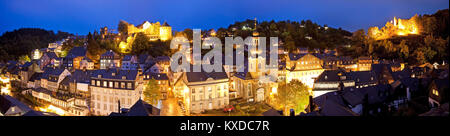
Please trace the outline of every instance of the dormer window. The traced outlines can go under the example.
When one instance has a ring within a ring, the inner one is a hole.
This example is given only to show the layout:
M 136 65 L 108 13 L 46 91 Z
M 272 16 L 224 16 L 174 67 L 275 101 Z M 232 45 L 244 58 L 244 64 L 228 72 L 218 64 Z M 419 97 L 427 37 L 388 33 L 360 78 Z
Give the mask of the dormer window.
M 325 75 L 324 79 L 325 77 L 325 80 L 327 80 L 327 76 Z
M 113 76 L 117 75 L 113 72 L 112 75 Z
M 102 78 L 102 76 L 100 75 L 98 75 L 98 78 Z
M 126 79 L 126 76 L 122 76 L 122 79 Z
M 432 92 L 435 96 L 439 96 L 439 92 L 435 89 L 433 89 Z

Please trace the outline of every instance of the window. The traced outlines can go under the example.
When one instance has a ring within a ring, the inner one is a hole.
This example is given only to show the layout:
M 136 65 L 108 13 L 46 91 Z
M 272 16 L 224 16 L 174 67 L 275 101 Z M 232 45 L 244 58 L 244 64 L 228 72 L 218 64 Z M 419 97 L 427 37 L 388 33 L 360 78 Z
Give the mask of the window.
M 119 86 L 119 82 L 114 82 L 114 88 L 118 88 Z
M 195 89 L 192 89 L 192 93 L 195 93 Z
M 119 88 L 125 88 L 125 82 L 121 82 L 121 87 Z
M 91 83 L 92 86 L 95 86 L 95 80 L 92 80 Z
M 112 88 L 113 86 L 113 82 L 111 81 L 109 81 L 109 87 Z
M 132 83 L 127 83 L 127 87 L 128 89 L 132 89 Z
M 196 101 L 195 96 L 196 95 L 192 95 L 192 101 Z
M 107 81 L 103 81 L 103 87 L 107 87 Z

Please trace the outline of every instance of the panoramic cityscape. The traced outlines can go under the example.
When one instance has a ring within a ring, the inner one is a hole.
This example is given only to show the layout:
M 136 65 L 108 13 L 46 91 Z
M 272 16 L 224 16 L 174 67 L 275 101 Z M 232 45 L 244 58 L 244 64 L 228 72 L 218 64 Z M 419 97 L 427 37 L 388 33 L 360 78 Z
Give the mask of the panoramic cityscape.
M 405 13 L 397 12 L 384 16 L 372 16 L 373 23 L 351 27 L 344 26 L 325 19 L 326 24 L 315 18 L 311 19 L 307 17 L 323 15 L 312 13 L 306 17 L 276 18 L 244 10 L 243 16 L 232 20 L 218 19 L 216 24 L 202 20 L 195 25 L 195 18 L 184 24 L 180 23 L 186 17 L 175 18 L 163 13 L 159 17 L 133 18 L 131 8 L 127 16 L 108 23 L 98 23 L 98 19 L 92 19 L 92 22 L 64 10 L 56 14 L 63 17 L 39 21 L 47 25 L 32 24 L 35 20 L 19 25 L 9 25 L 12 21 L 2 21 L 6 27 L 1 27 L 0 46 L 0 116 L 448 116 L 449 88 L 449 46 L 449 17 L 448 0 L 445 7 L 427 8 L 429 12 L 417 11 Z M 5 20 L 22 20 L 16 14 L 21 12 L 43 18 L 52 11 L 35 12 L 28 10 L 20 11 L 11 10 L 11 16 L 1 15 Z M 49 22 L 73 17 L 83 21 L 73 23 L 70 27 L 65 24 L 58 25 Z M 96 12 L 86 6 L 85 16 L 115 16 Z M 201 14 L 218 14 L 222 15 L 222 11 L 206 11 Z M 1 2 L 7 6 L 17 6 L 16 2 Z M 154 16 L 160 12 L 144 13 Z M 279 9 L 282 13 L 290 11 Z M 22 8 L 11 7 L 18 10 Z

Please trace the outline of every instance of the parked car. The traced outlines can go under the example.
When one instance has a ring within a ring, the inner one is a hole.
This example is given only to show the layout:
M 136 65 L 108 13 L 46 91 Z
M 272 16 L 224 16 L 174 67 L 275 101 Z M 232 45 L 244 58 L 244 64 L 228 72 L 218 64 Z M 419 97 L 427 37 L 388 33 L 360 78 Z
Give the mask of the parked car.
M 230 112 L 235 110 L 234 106 L 230 105 L 226 105 L 228 106 L 224 106 L 226 107 L 222 110 L 225 112 Z

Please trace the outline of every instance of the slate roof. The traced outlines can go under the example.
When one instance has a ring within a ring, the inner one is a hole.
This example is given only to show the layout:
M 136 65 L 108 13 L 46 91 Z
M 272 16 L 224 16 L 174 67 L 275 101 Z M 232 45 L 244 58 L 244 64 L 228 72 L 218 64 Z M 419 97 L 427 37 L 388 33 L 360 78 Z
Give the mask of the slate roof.
M 42 73 L 35 73 L 30 77 L 29 81 L 35 82 L 33 81 L 37 80 L 40 80 L 42 75 Z
M 97 75 L 101 75 L 101 78 L 110 79 L 122 79 L 123 76 L 126 76 L 126 80 L 136 80 L 136 79 L 138 72 L 137 70 L 121 70 L 117 68 L 115 69 L 105 69 L 93 70 L 91 74 L 91 77 L 96 78 L 99 76 Z M 113 71 L 115 74 L 115 76 L 112 75 Z
M 86 56 L 87 49 L 85 48 L 87 47 L 80 46 L 78 47 L 74 47 L 68 52 L 67 56 L 73 57 L 73 58 L 82 56 Z
M 376 85 L 372 86 L 363 88 L 354 88 L 352 87 L 346 88 L 342 91 L 338 92 L 330 92 L 314 98 L 314 103 L 319 106 L 319 114 L 326 116 L 358 116 L 358 114 L 352 111 L 351 108 L 359 104 L 363 104 L 366 94 L 369 98 L 367 99 L 369 104 L 374 104 L 381 103 L 387 100 L 388 95 L 387 97 L 386 93 L 390 90 L 390 85 Z
M 341 70 L 326 70 L 322 72 L 317 78 L 315 82 L 329 82 L 340 81 L 340 76 L 337 74 L 341 73 L 343 75 L 341 76 L 346 76 L 346 78 L 349 78 L 345 75 L 347 74 L 345 71 Z
M 358 116 L 358 114 L 354 112 L 349 108 L 345 106 L 344 102 L 341 96 L 334 92 L 331 92 L 314 98 L 314 102 L 318 107 L 319 105 L 319 114 L 323 116 Z
M 31 110 L 32 110 L 32 109 L 28 107 L 28 106 L 16 99 L 8 95 L 1 95 L 0 98 L 0 111 L 2 114 L 6 113 L 9 108 L 15 106 L 16 106 L 22 110 L 22 111 L 27 112 Z
M 419 89 L 419 86 L 420 82 L 418 78 L 414 78 L 408 77 L 407 78 L 403 78 L 400 80 L 402 84 L 406 87 L 409 87 L 411 91 L 414 91 Z
M 347 88 L 343 88 L 345 89 L 341 92 L 343 100 L 345 101 L 352 106 L 356 106 L 356 105 L 364 103 L 363 102 L 364 96 L 365 94 L 358 89 L 353 87 L 349 87 Z
M 171 26 L 166 22 L 164 22 L 162 26 Z
M 357 85 L 359 83 L 365 84 L 372 83 L 377 83 L 377 77 L 375 73 L 376 72 L 370 71 L 351 71 L 346 73 L 347 77 L 355 81 Z
M 71 80 L 71 76 L 69 76 L 71 75 L 67 76 L 59 83 L 62 85 L 69 86 L 69 84 Z
M 142 64 L 146 63 L 147 60 L 151 60 L 153 57 L 147 54 L 140 54 L 138 57 L 138 63 Z
M 203 68 L 202 67 L 201 72 L 185 72 L 187 79 L 188 82 L 198 82 L 205 81 L 209 78 L 211 78 L 215 80 L 225 79 L 229 78 L 228 77 L 223 68 L 222 66 L 222 72 L 212 72 L 208 73 L 203 70 Z M 192 68 L 192 65 L 191 66 Z
M 41 78 L 49 79 L 47 78 L 50 76 L 58 76 L 66 69 L 55 68 L 47 67 L 44 69 L 44 73 L 43 71 Z
M 92 72 L 93 71 L 87 70 L 85 71 L 81 70 L 74 70 L 76 71 L 72 72 L 70 80 L 70 82 L 86 83 L 89 83 L 90 81 L 90 76 Z
M 306 55 L 307 55 L 307 53 L 301 54 L 289 53 L 289 56 L 290 60 L 297 60 L 301 58 Z
M 159 116 L 160 114 L 160 109 L 157 108 L 143 101 L 144 100 L 139 99 L 130 109 L 128 113 L 126 113 L 126 116 Z
M 392 86 L 388 85 L 378 84 L 378 85 L 361 88 L 357 89 L 362 92 L 360 93 L 367 94 L 368 96 L 368 103 L 371 104 L 379 103 L 384 102 L 387 98 L 387 97 L 386 93 L 390 93 L 387 91 L 390 91 L 391 87 Z
M 131 61 L 131 60 L 133 56 L 131 55 L 125 55 L 123 59 L 121 60 L 124 61 Z
M 44 55 L 46 54 L 50 59 L 58 59 L 58 56 L 53 52 L 45 52 Z
M 166 56 L 159 56 L 154 59 L 158 62 L 163 61 L 170 61 L 170 57 Z
M 41 112 L 33 110 L 31 110 L 22 115 L 23 116 L 43 116 L 45 115 Z
M 119 57 L 119 54 L 118 54 L 111 50 L 110 50 L 108 51 L 107 51 L 101 55 L 101 57 L 110 56 L 115 57 L 113 58 Z
M 394 80 L 399 80 L 403 78 L 406 78 L 411 77 L 411 70 L 407 68 L 403 69 L 402 71 L 392 72 L 391 74 Z

